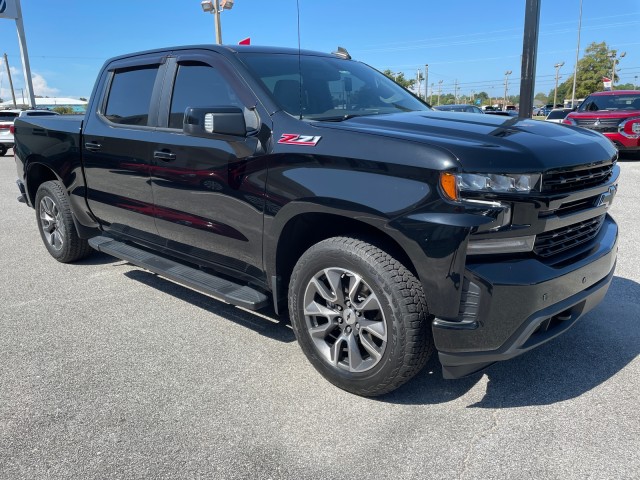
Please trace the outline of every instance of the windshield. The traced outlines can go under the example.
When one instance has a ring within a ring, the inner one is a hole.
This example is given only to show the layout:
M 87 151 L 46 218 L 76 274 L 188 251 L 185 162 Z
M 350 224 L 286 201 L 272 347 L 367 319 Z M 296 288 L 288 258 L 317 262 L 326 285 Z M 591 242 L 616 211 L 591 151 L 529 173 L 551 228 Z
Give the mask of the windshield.
M 578 109 L 579 112 L 585 112 L 603 110 L 640 110 L 640 94 L 627 94 L 623 95 L 596 95 L 590 96 L 582 103 Z
M 305 119 L 322 120 L 342 120 L 356 116 L 413 111 L 426 111 L 430 108 L 380 72 L 362 63 L 330 57 L 303 55 L 279 54 L 246 54 L 239 54 L 240 58 L 269 91 L 278 105 L 289 114 Z

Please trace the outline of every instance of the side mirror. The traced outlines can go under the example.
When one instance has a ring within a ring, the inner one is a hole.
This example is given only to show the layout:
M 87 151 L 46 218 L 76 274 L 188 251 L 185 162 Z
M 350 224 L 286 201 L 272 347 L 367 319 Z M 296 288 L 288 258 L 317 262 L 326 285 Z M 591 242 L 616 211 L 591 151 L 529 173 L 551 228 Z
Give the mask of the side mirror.
M 242 136 L 246 136 L 247 132 L 246 124 L 244 114 L 242 108 L 232 106 L 214 107 L 188 107 L 185 112 L 183 128 L 183 133 L 195 136 L 210 136 L 214 134 Z

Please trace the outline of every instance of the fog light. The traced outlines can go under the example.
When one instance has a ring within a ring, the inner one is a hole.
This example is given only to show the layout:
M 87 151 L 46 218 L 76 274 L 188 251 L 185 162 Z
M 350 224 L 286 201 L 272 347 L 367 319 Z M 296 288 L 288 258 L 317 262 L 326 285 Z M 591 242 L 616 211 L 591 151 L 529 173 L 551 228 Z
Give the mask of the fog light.
M 529 252 L 533 250 L 536 238 L 534 234 L 533 236 L 503 238 L 474 240 L 470 240 L 468 246 L 467 253 L 471 255 L 490 254 L 516 253 L 519 252 Z

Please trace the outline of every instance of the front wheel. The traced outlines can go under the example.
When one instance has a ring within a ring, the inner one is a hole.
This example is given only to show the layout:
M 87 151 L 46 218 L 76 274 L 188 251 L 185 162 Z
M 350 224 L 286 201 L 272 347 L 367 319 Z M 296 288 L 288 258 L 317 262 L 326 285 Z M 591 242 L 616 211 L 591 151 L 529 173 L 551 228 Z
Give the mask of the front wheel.
M 67 263 L 79 260 L 91 254 L 93 250 L 85 239 L 79 238 L 73 220 L 67 196 L 60 182 L 56 181 L 48 181 L 40 185 L 36 194 L 35 207 L 39 230 L 44 244 L 51 255 L 57 260 L 63 263 Z
M 304 353 L 316 369 L 329 381 L 340 388 L 359 395 L 374 396 L 390 392 L 412 378 L 424 366 L 432 351 L 429 317 L 421 284 L 405 266 L 380 248 L 359 239 L 336 237 L 318 243 L 305 252 L 295 266 L 290 283 L 289 308 L 293 329 Z
M 5 156 L 8 150 L 8 149 L 4 144 L 0 144 L 0 156 Z

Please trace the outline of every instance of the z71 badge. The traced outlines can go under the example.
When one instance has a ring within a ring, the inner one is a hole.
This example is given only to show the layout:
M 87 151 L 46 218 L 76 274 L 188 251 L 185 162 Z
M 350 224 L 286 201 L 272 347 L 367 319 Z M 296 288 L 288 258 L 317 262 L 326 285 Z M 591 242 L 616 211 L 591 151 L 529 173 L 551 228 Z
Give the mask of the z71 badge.
M 316 146 L 320 140 L 322 136 L 313 136 L 294 134 L 282 134 L 281 138 L 278 141 L 279 144 L 284 144 L 306 146 Z

